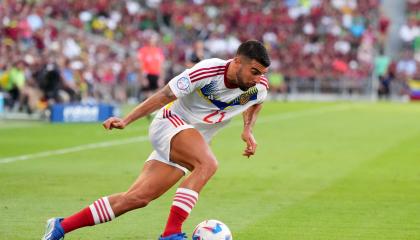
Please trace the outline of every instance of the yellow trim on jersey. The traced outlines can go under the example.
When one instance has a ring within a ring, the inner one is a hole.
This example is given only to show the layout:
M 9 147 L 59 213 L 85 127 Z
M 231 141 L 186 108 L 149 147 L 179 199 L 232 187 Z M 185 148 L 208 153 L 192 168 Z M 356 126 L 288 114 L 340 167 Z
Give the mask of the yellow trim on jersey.
M 173 101 L 171 102 L 166 105 L 165 106 L 164 108 L 168 110 L 169 110 L 172 105 L 173 105 L 175 101 Z
M 200 97 L 201 97 L 205 100 L 210 104 L 214 104 L 202 93 L 201 89 L 198 89 L 197 91 Z

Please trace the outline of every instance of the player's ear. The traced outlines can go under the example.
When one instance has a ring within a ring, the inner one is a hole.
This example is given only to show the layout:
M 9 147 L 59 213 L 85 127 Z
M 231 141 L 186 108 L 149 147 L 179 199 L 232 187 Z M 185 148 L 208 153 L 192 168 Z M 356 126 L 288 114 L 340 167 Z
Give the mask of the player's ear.
M 235 64 L 241 64 L 241 60 L 240 56 L 235 56 L 233 60 Z

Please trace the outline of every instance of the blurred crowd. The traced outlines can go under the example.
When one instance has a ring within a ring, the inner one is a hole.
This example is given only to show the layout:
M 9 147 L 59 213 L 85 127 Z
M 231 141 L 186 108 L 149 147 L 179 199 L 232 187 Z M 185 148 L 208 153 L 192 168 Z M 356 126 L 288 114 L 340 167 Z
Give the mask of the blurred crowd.
M 405 21 L 399 30 L 399 38 L 401 41 L 401 50 L 398 57 L 392 58 L 384 53 L 383 49 L 380 50 L 375 58 L 375 64 L 374 75 L 379 79 L 378 93 L 379 97 L 389 98 L 392 93 L 405 96 L 409 96 L 412 89 L 410 89 L 410 82 L 420 82 L 420 0 L 407 0 L 406 5 Z M 378 23 L 385 28 L 388 28 L 390 21 L 383 15 Z
M 180 0 L 176 1 L 162 0 L 101 0 L 83 1 L 61 0 L 3 0 L 0 6 L 0 89 L 6 96 L 6 108 L 30 112 L 46 108 L 49 104 L 57 102 L 121 102 L 141 100 L 182 70 L 205 58 L 214 57 L 231 58 L 241 42 L 248 39 L 257 39 L 265 43 L 273 60 L 269 76 L 272 92 L 288 92 L 292 86 L 304 87 L 306 83 L 317 82 L 320 90 L 324 92 L 334 91 L 340 85 L 351 91 L 362 91 L 374 71 L 384 82 L 404 71 L 403 79 L 412 76 L 419 72 L 419 0 L 409 0 L 407 23 L 401 29 L 401 38 L 404 42 L 404 50 L 401 58 L 393 60 L 383 54 L 390 21 L 380 10 L 380 0 L 281 0 L 277 1 L 259 0 Z

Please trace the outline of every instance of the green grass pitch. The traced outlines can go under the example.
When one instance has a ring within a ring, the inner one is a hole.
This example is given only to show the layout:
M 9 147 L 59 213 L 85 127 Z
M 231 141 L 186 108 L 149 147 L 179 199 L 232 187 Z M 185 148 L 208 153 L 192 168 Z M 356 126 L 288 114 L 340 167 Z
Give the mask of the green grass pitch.
M 257 155 L 249 159 L 240 156 L 245 144 L 239 139 L 242 127 L 241 118 L 237 118 L 214 138 L 211 146 L 220 162 L 219 171 L 201 193 L 198 203 L 183 228 L 190 236 L 194 226 L 205 219 L 219 219 L 230 227 L 235 240 L 275 239 L 300 240 L 327 240 L 420 239 L 420 104 L 380 103 L 265 103 L 254 131 L 258 144 Z M 1 121 L 0 126 L 0 240 L 38 239 L 43 235 L 45 219 L 55 216 L 67 216 L 83 208 L 102 196 L 125 190 L 134 180 L 151 150 L 151 146 L 147 139 L 148 121 L 140 120 L 123 131 L 104 131 L 100 124 L 55 124 Z M 65 239 L 134 239 L 157 239 L 164 226 L 175 188 L 145 208 L 128 213 L 110 223 L 82 229 L 69 234 Z

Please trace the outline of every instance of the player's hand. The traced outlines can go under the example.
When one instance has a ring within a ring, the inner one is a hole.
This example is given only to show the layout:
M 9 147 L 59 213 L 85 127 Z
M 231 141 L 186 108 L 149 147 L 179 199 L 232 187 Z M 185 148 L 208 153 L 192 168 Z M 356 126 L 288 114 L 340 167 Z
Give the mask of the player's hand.
M 103 127 L 108 130 L 112 130 L 114 128 L 120 129 L 124 129 L 127 124 L 126 123 L 124 120 L 116 117 L 111 117 L 109 118 L 102 123 Z
M 242 139 L 246 144 L 247 145 L 242 155 L 248 157 L 248 158 L 253 155 L 254 155 L 257 147 L 257 143 L 251 131 L 244 131 L 241 136 Z

